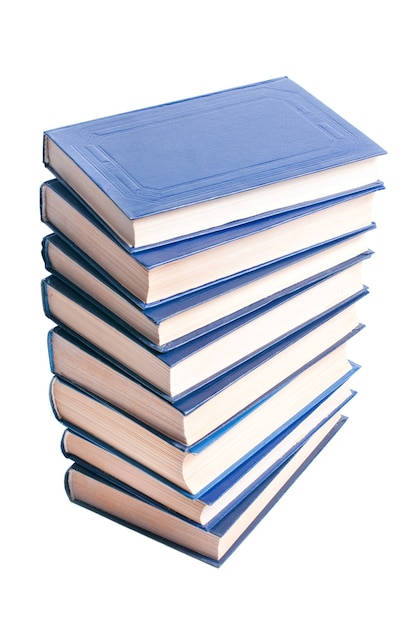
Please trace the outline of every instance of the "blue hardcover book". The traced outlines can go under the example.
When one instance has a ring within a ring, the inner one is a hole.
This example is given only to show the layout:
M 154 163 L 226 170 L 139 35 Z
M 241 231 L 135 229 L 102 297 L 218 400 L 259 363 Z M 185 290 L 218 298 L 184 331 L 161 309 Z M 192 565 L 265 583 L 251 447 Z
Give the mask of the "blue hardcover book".
M 87 297 L 92 298 L 119 318 L 142 336 L 142 340 L 156 350 L 165 351 L 183 344 L 250 312 L 258 309 L 277 297 L 282 297 L 314 283 L 352 264 L 370 257 L 373 253 L 366 246 L 366 230 L 346 237 L 338 241 L 323 245 L 244 273 L 206 288 L 144 308 L 141 302 L 110 277 L 106 272 L 100 272 L 96 264 L 91 263 L 74 246 L 70 246 L 58 234 L 49 234 L 42 240 L 42 253 L 46 270 L 77 287 Z
M 144 380 L 75 334 L 61 327 L 52 328 L 47 336 L 51 371 L 57 376 L 72 382 L 76 385 L 91 392 L 173 439 L 186 445 L 192 445 L 240 412 L 249 408 L 266 397 L 280 384 L 292 375 L 298 373 L 326 354 L 354 337 L 363 327 L 358 320 L 356 302 L 368 292 L 361 294 L 313 321 L 281 341 L 276 342 L 215 379 L 176 399 L 160 394 Z
M 57 419 L 67 427 L 85 432 L 148 468 L 186 491 L 195 495 L 215 484 L 294 422 L 347 382 L 358 366 L 348 360 L 345 343 L 300 372 L 288 378 L 260 401 L 240 412 L 217 429 L 192 446 L 185 446 L 143 423 L 105 401 L 101 398 L 62 379 L 54 376 L 51 382 L 50 393 L 51 405 Z M 349 396 L 350 389 L 342 389 L 343 399 Z
M 378 179 L 377 158 L 386 152 L 373 141 L 289 78 L 282 77 L 205 95 L 45 131 L 43 158 L 45 165 L 79 195 L 122 240 L 132 247 L 147 246 L 220 227 L 227 224 L 341 193 L 373 183 Z
M 372 212 L 375 193 L 384 187 L 380 182 L 341 196 L 328 198 L 284 213 L 236 225 L 226 229 L 208 233 L 185 240 L 178 240 L 167 245 L 140 250 L 127 250 L 95 219 L 91 211 L 58 181 L 54 180 L 43 183 L 40 196 L 41 218 L 52 230 L 64 237 L 69 244 L 73 244 L 138 299 L 148 305 L 159 301 L 182 296 L 255 268 L 335 240 L 355 232 L 373 227 Z
M 139 491 L 158 503 L 195 522 L 209 528 L 234 507 L 266 478 L 280 467 L 293 454 L 329 419 L 342 409 L 354 397 L 356 392 L 340 387 L 331 394 L 284 429 L 232 471 L 212 486 L 202 491 L 196 496 L 182 489 L 105 443 L 77 429 L 66 429 L 62 437 L 61 446 L 63 454 L 74 462 L 128 490 Z
M 173 397 L 186 393 L 241 362 L 279 339 L 283 338 L 363 291 L 361 261 L 296 292 L 271 300 L 262 307 L 166 352 L 160 352 L 146 345 L 140 335 L 97 303 L 52 275 L 42 281 L 43 302 L 46 315 L 56 323 L 69 328 L 146 380 L 162 392 Z
M 96 474 L 76 464 L 70 467 L 65 476 L 65 487 L 70 501 L 106 517 L 146 536 L 170 546 L 213 566 L 220 567 L 224 563 L 313 460 L 345 423 L 347 418 L 337 414 L 328 420 L 291 456 L 243 499 L 214 525 L 208 529 L 179 515 L 138 492 L 134 494 Z

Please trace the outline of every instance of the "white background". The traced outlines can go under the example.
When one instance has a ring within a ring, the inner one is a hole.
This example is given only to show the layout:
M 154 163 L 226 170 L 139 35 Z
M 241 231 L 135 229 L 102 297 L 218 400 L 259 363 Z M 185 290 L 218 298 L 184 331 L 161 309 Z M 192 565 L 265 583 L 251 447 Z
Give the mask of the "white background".
M 315 626 L 392 624 L 403 626 L 416 624 L 415 598 L 414 327 L 414 66 L 415 52 L 411 2 L 350 1 L 345 4 L 327 1 L 179 2 L 74 1 L 66 3 L 41 1 L 8 3 L 1 10 L 2 114 L 1 153 L 2 215 L 1 239 L 2 305 L 1 565 L 3 572 L 1 622 L 7 626 L 33 624 L 53 625 L 199 623 Z M 348 407 L 349 422 L 225 565 L 217 570 L 70 504 L 63 489 L 63 474 L 68 464 L 59 451 L 61 428 L 52 415 L 48 401 L 49 369 L 45 336 L 51 325 L 43 315 L 39 283 L 44 274 L 39 245 L 46 230 L 39 220 L 38 188 L 50 176 L 42 165 L 42 133 L 46 129 L 284 75 L 288 75 L 388 150 L 381 171 L 387 190 L 378 194 L 374 216 L 378 226 L 370 241 L 376 253 L 366 264 L 366 280 L 372 290 L 361 306 L 361 320 L 367 327 L 351 345 L 350 357 L 363 366 L 352 382 L 358 394 Z

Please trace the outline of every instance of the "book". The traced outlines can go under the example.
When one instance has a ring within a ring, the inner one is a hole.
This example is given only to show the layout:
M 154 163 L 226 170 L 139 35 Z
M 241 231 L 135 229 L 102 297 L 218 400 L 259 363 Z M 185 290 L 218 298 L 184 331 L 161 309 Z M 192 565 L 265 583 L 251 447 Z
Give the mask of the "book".
M 351 390 L 349 395 L 343 395 L 339 392 L 332 394 L 272 439 L 222 480 L 218 481 L 213 487 L 203 490 L 195 497 L 109 446 L 94 438 L 75 430 L 66 429 L 62 437 L 61 448 L 65 457 L 112 482 L 121 485 L 124 489 L 139 491 L 153 500 L 199 524 L 210 527 L 221 517 L 235 506 L 271 473 L 277 469 L 313 435 L 325 422 L 342 409 L 356 393 Z
M 93 301 L 55 276 L 49 276 L 42 281 L 44 309 L 47 316 L 56 323 L 69 328 L 149 382 L 153 386 L 171 397 L 179 396 L 209 380 L 280 338 L 280 340 L 363 290 L 361 261 L 360 261 L 312 285 L 283 297 L 272 300 L 259 309 L 236 319 L 183 345 L 166 352 L 160 352 L 151 348 L 142 341 L 142 337 Z
M 243 273 L 214 285 L 144 308 L 141 302 L 110 277 L 91 263 L 73 246 L 68 245 L 61 237 L 54 233 L 45 236 L 42 242 L 42 251 L 45 267 L 49 272 L 73 284 L 86 295 L 91 297 L 135 330 L 153 347 L 164 351 L 182 344 L 222 325 L 238 315 L 243 315 L 264 305 L 270 298 L 285 295 L 334 273 L 344 263 L 362 260 L 372 255 L 366 244 L 366 232 L 360 232 L 289 257 Z
M 386 151 L 288 77 L 281 77 L 201 96 L 52 129 L 44 132 L 43 160 L 46 167 L 75 191 L 120 238 L 132 247 L 147 246 L 212 229 L 218 230 L 222 225 L 349 191 L 376 182 L 378 174 L 378 159 Z
M 286 462 L 264 480 L 234 508 L 209 529 L 175 513 L 171 510 L 156 503 L 139 492 L 133 494 L 74 463 L 65 474 L 65 486 L 69 500 L 109 519 L 185 553 L 215 567 L 221 567 L 242 542 L 264 517 L 345 423 L 348 418 L 337 414 L 330 419 L 296 452 Z
M 297 374 L 292 376 L 247 410 L 242 411 L 209 435 L 192 446 L 184 446 L 164 436 L 93 394 L 57 377 L 52 378 L 50 390 L 51 405 L 57 419 L 66 427 L 79 429 L 107 444 L 192 494 L 196 494 L 219 480 L 280 432 L 325 398 L 347 382 L 358 367 L 347 359 L 345 343 Z M 341 390 L 347 397 L 350 393 L 349 386 Z
M 145 304 L 150 304 L 197 290 L 235 275 L 323 244 L 373 226 L 372 214 L 375 194 L 384 187 L 380 182 L 365 189 L 360 189 L 340 197 L 333 197 L 277 215 L 270 216 L 184 240 L 178 240 L 167 245 L 132 251 L 125 249 L 93 215 L 83 203 L 79 202 L 70 191 L 56 179 L 42 184 L 40 193 L 41 219 L 53 231 L 64 237 L 69 244 L 73 244 L 133 295 Z
M 352 299 L 282 340 L 277 342 L 228 371 L 219 377 L 176 399 L 164 396 L 153 389 L 142 379 L 76 335 L 59 326 L 50 330 L 48 334 L 48 349 L 52 373 L 96 395 L 167 436 L 187 446 L 194 444 L 237 414 L 263 398 L 290 376 L 300 371 L 339 345 L 354 338 L 363 328 L 358 319 L 356 299 Z

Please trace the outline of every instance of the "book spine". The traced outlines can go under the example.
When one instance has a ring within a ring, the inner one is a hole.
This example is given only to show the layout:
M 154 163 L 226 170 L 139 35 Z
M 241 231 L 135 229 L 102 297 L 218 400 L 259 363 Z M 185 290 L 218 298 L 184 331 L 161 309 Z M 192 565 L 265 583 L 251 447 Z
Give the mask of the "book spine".
M 50 238 L 49 236 L 45 236 L 42 241 L 41 250 L 41 254 L 44 264 L 45 268 L 48 272 L 52 272 L 52 266 L 50 262 L 49 255 L 49 248 Z
M 49 360 L 49 364 L 51 373 L 55 372 L 54 354 L 53 343 L 53 334 L 55 329 L 50 329 L 47 335 L 47 349 Z

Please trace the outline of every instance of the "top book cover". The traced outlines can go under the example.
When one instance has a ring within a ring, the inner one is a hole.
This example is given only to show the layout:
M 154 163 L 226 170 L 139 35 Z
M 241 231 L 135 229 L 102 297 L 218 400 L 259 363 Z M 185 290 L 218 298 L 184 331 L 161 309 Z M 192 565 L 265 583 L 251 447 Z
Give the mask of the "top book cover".
M 44 132 L 43 162 L 49 170 L 87 204 L 127 247 L 138 248 L 156 245 L 265 215 L 308 204 L 312 201 L 365 187 L 378 180 L 378 157 L 385 154 L 385 150 L 308 92 L 287 77 L 282 77 L 205 95 L 79 123 Z

